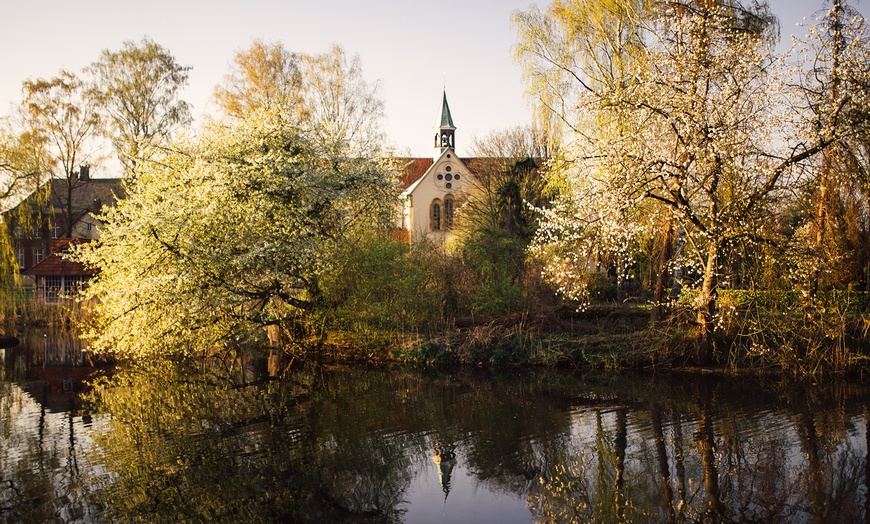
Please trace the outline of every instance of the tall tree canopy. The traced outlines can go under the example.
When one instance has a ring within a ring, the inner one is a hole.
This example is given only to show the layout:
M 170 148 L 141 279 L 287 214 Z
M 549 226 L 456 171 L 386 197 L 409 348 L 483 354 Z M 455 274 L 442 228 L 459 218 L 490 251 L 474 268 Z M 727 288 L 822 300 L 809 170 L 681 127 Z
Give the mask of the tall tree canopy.
M 818 140 L 830 140 L 831 144 L 816 160 L 807 178 L 810 209 L 803 212 L 804 218 L 794 238 L 797 252 L 803 253 L 798 272 L 812 295 L 821 289 L 856 284 L 862 280 L 870 287 L 870 252 L 867 247 L 870 231 L 866 217 L 870 192 L 870 157 L 867 152 L 870 138 L 870 28 L 858 11 L 843 0 L 831 0 L 829 8 L 820 12 L 805 38 L 797 42 L 796 53 L 800 59 L 800 88 L 795 95 L 795 112 L 804 116 L 803 133 Z
M 718 289 L 727 283 L 724 269 L 735 263 L 739 246 L 767 241 L 770 231 L 770 215 L 793 182 L 792 168 L 830 146 L 844 132 L 839 114 L 827 112 L 837 125 L 827 126 L 828 132 L 801 136 L 787 118 L 778 89 L 788 84 L 781 81 L 773 49 L 778 37 L 777 24 L 765 1 L 703 0 L 636 2 L 631 0 L 579 2 L 556 1 L 546 13 L 533 10 L 516 16 L 521 42 L 517 50 L 540 106 L 557 113 L 570 127 L 570 144 L 555 176 L 565 180 L 572 190 L 541 230 L 538 244 L 543 252 L 560 253 L 549 266 L 554 278 L 569 295 L 584 285 L 582 263 L 603 243 L 585 241 L 592 237 L 615 239 L 612 245 L 629 257 L 635 250 L 624 236 L 649 216 L 669 216 L 686 237 L 688 273 L 697 275 L 698 296 L 695 305 L 699 358 L 705 362 L 712 356 L 714 331 L 718 320 L 716 304 Z M 609 23 L 582 24 L 599 19 Z
M 148 38 L 144 38 L 139 44 L 127 40 L 119 51 L 103 50 L 99 59 L 85 70 L 93 77 L 88 93 L 103 115 L 104 128 L 128 174 L 134 173 L 138 165 L 152 157 L 156 150 L 165 145 L 174 133 L 191 122 L 190 105 L 179 98 L 180 92 L 187 83 L 189 67 L 179 65 L 173 55 L 165 48 Z
M 382 129 L 383 103 L 378 95 L 378 85 L 365 80 L 359 56 L 349 58 L 341 47 L 333 45 L 328 52 L 319 54 L 300 54 L 288 52 L 280 42 L 268 44 L 258 40 L 248 49 L 237 53 L 223 85 L 215 88 L 215 99 L 229 118 L 241 118 L 255 108 L 267 108 L 282 112 L 298 126 L 307 130 L 323 147 L 352 148 L 361 156 L 381 148 L 383 135 Z
M 33 210 L 19 204 L 29 195 L 36 195 L 31 200 L 39 205 L 48 196 L 40 189 L 50 177 L 50 162 L 42 138 L 31 133 L 15 131 L 5 121 L 0 127 L 0 211 L 7 213 L 14 207 L 14 215 L 19 227 L 30 229 Z M 14 255 L 8 221 L 0 219 L 0 283 L 6 284 L 15 282 L 19 267 Z
M 298 54 L 289 52 L 281 42 L 267 43 L 256 39 L 249 49 L 237 52 L 223 84 L 216 87 L 214 94 L 215 100 L 226 115 L 233 118 L 244 118 L 249 112 L 258 108 L 283 108 L 286 112 L 301 102 L 301 87 L 302 81 Z M 303 113 L 296 115 L 302 117 Z

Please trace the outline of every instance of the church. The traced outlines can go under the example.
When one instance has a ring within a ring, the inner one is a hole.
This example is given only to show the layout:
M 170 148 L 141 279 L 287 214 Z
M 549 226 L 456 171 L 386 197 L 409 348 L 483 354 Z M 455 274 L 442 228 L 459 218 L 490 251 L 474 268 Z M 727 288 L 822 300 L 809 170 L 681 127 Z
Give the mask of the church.
M 434 155 L 432 159 L 424 158 L 411 159 L 403 166 L 400 181 L 403 190 L 400 197 L 400 210 L 396 225 L 410 240 L 415 242 L 425 239 L 441 244 L 447 238 L 455 222 L 456 212 L 472 183 L 472 159 L 463 162 L 455 153 L 455 127 L 448 103 L 445 90 L 442 99 L 439 123 L 435 130 L 434 143 Z

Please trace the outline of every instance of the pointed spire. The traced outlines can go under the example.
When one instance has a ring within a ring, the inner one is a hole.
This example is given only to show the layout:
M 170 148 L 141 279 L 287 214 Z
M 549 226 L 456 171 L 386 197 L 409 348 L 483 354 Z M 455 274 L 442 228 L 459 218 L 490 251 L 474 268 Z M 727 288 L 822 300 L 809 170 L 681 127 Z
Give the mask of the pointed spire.
M 453 122 L 446 96 L 446 88 L 443 93 L 439 127 L 436 128 L 435 138 L 436 158 L 449 148 L 455 149 L 455 126 Z
M 440 124 L 440 128 L 448 128 L 455 129 L 455 126 L 453 122 L 448 103 L 446 95 L 446 88 L 443 93 L 441 113 Z

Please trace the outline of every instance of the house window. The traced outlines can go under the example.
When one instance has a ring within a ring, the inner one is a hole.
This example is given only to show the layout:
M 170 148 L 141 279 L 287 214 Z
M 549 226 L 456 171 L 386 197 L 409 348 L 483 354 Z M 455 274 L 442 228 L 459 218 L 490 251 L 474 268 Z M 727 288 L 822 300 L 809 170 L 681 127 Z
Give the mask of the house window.
M 59 224 L 55 223 L 53 224 L 52 225 L 52 238 L 60 238 L 61 236 L 61 228 Z
M 438 231 L 442 229 L 442 209 L 440 200 L 437 199 L 432 202 L 431 209 L 430 220 L 431 230 Z
M 47 303 L 53 303 L 58 302 L 59 298 L 62 294 L 63 278 L 62 276 L 44 276 L 43 293 L 43 300 Z
M 42 233 L 41 228 L 37 225 L 36 224 L 33 228 L 32 234 L 32 238 L 37 239 L 42 238 Z
M 44 257 L 44 254 L 43 249 L 39 248 L 33 250 L 33 264 L 35 265 L 42 261 Z
M 69 276 L 61 275 L 45 276 L 43 283 L 42 292 L 44 302 L 49 303 L 56 303 L 73 296 L 79 292 L 84 286 L 86 280 L 86 276 L 75 275 Z
M 25 260 L 25 256 L 24 249 L 22 248 L 17 248 L 15 251 L 15 255 L 18 266 L 22 269 L 24 268 Z
M 93 230 L 93 224 L 89 222 L 88 222 L 86 226 L 87 231 L 89 232 Z
M 444 229 L 448 230 L 453 228 L 454 222 L 454 201 L 452 197 L 448 195 L 444 201 L 443 221 Z

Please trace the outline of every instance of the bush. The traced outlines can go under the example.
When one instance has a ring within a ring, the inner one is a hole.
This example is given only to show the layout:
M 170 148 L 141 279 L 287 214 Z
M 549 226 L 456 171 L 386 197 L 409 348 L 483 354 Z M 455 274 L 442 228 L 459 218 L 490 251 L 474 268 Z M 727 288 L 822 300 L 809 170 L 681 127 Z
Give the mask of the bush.
M 460 254 L 465 271 L 471 312 L 478 315 L 501 315 L 521 310 L 525 305 L 525 297 L 523 281 L 525 254 L 525 242 L 500 230 L 478 229 L 471 232 L 463 239 Z
M 796 310 L 811 304 L 842 313 L 862 311 L 867 304 L 868 297 L 866 292 L 846 290 L 833 290 L 818 293 L 814 304 L 798 290 L 765 290 L 743 289 L 723 289 L 718 291 L 719 301 L 721 307 L 727 306 L 742 309 L 748 308 L 773 311 L 786 310 Z M 697 298 L 699 293 L 698 289 L 683 288 L 680 294 L 679 302 L 685 304 L 692 304 Z
M 365 236 L 357 243 L 344 247 L 335 257 L 332 270 L 322 277 L 322 303 L 319 313 L 328 328 L 351 331 L 364 337 L 380 330 L 402 333 L 425 331 L 442 326 L 446 301 L 445 282 L 446 260 L 432 245 L 424 243 L 410 244 L 387 234 L 373 233 Z

